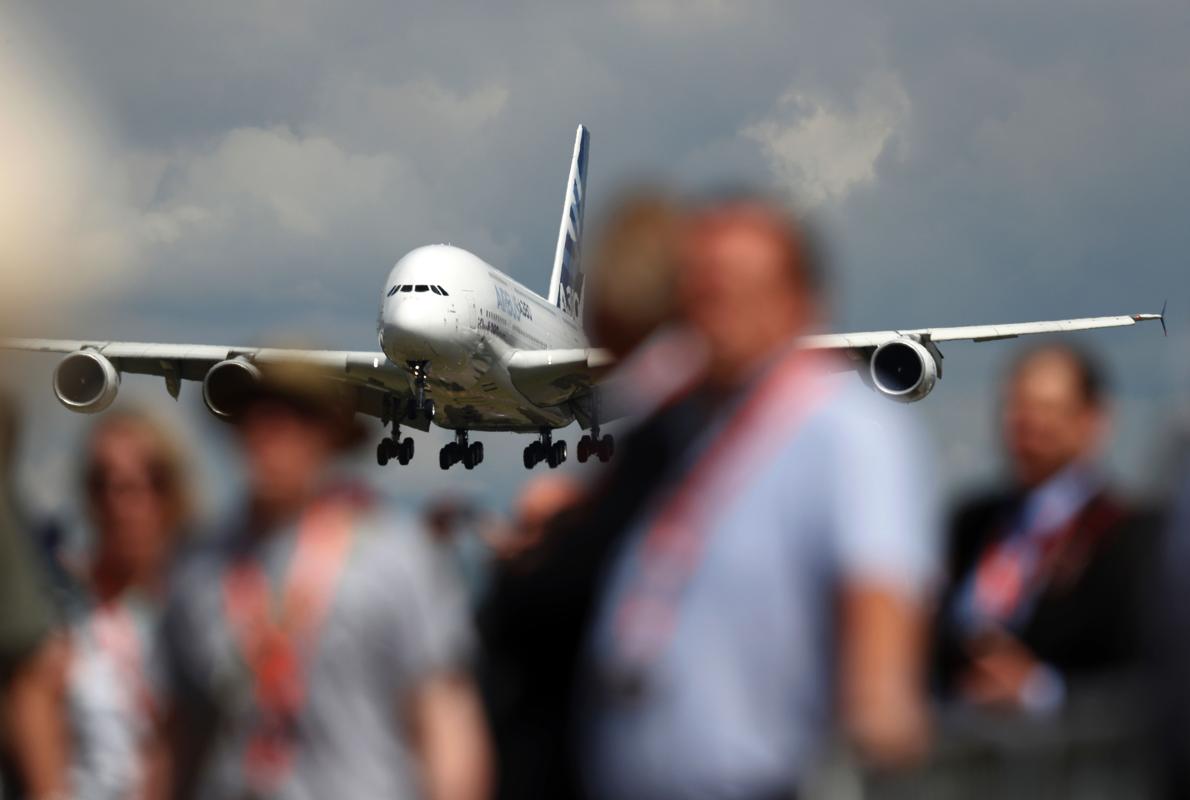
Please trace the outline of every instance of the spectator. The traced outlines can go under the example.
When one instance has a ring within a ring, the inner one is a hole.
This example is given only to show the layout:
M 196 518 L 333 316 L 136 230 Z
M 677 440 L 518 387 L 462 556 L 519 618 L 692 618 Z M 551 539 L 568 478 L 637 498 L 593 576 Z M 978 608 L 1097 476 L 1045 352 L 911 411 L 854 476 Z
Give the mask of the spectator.
M 1190 571 L 1190 424 L 1190 416 L 1183 415 L 1168 432 L 1167 439 L 1172 446 L 1170 466 L 1172 488 L 1166 531 L 1159 545 L 1159 556 L 1155 570 L 1156 590 L 1148 631 L 1151 637 L 1149 657 L 1152 682 L 1150 694 L 1155 725 L 1154 749 L 1158 754 L 1163 796 L 1172 799 L 1190 798 L 1190 683 L 1186 680 L 1190 672 L 1190 602 L 1187 598 L 1186 587 Z
M 191 557 L 178 574 L 164 629 L 175 705 L 170 726 L 174 753 L 174 794 L 181 797 L 423 797 L 463 800 L 483 796 L 487 785 L 486 748 L 479 709 L 466 669 L 470 643 L 465 596 L 445 559 L 419 525 L 386 512 L 368 492 L 355 484 L 336 485 L 331 479 L 332 462 L 363 434 L 330 382 L 303 367 L 264 366 L 261 381 L 245 387 L 233 417 L 249 475 L 244 515 L 209 547 Z
M 1047 344 L 1021 354 L 1006 377 L 1001 430 L 1011 470 L 1011 482 L 960 506 L 953 518 L 948 551 L 949 580 L 937 626 L 937 678 L 943 693 L 970 703 L 1044 712 L 1060 707 L 1070 680 L 1120 669 L 1137 658 L 1142 636 L 1142 592 L 1153 542 L 1151 526 L 1114 492 L 1098 463 L 1110 430 L 1108 400 L 1101 368 L 1088 354 L 1064 344 Z
M 673 396 L 689 388 L 701 375 L 705 353 L 700 339 L 676 321 L 676 241 L 681 229 L 681 209 L 672 199 L 654 191 L 643 191 L 624 197 L 602 225 L 592 244 L 586 315 L 592 341 L 613 353 L 618 360 L 616 370 L 599 386 L 598 409 L 610 418 L 649 416 Z
M 698 388 L 670 400 L 626 438 L 621 459 L 586 503 L 557 519 L 528 569 L 518 576 L 507 570 L 484 623 L 513 641 L 536 625 L 540 638 L 522 650 L 530 675 L 562 674 L 546 684 L 519 683 L 524 707 L 560 717 L 552 729 L 561 736 L 572 730 L 571 750 L 552 750 L 578 767 L 580 782 L 561 774 L 520 796 L 561 797 L 583 792 L 607 798 L 784 797 L 805 779 L 834 719 L 880 763 L 896 763 L 921 749 L 924 733 L 921 657 L 922 616 L 932 564 L 931 506 L 918 445 L 893 407 L 832 373 L 820 358 L 798 349 L 796 340 L 820 320 L 820 271 L 803 227 L 764 202 L 744 196 L 697 209 L 687 221 L 679 254 L 678 313 L 705 344 L 707 370 Z M 579 698 L 576 716 L 567 716 L 566 693 Z
M 70 626 L 70 657 L 64 692 L 70 729 L 72 797 L 81 798 L 141 798 L 161 791 L 165 753 L 157 735 L 159 707 L 157 632 L 169 562 L 191 520 L 190 476 L 182 454 L 165 428 L 141 413 L 127 411 L 104 416 L 90 434 L 83 476 L 86 510 L 94 537 L 84 588 L 85 610 Z
M 582 483 L 567 475 L 551 474 L 532 478 L 523 486 L 515 504 L 514 512 L 511 522 L 501 525 L 489 525 L 484 530 L 484 541 L 498 559 L 511 562 L 518 562 L 521 556 L 536 549 L 547 534 L 551 523 L 558 515 L 578 505 L 584 496 L 585 489 Z
M 6 396 L 0 396 L 0 731 L 5 767 L 0 774 L 0 796 L 54 797 L 66 791 L 66 747 L 59 692 L 67 660 L 64 639 L 56 633 L 58 623 L 50 597 L 42 581 L 36 553 L 26 532 L 20 528 L 8 505 L 15 441 L 18 424 L 14 403 Z
M 500 525 L 498 516 L 487 511 L 478 503 L 454 495 L 443 495 L 429 501 L 423 510 L 423 520 L 431 538 L 453 564 L 465 587 L 472 607 L 476 605 L 486 592 L 491 560 L 496 554 L 489 540 L 488 530 Z

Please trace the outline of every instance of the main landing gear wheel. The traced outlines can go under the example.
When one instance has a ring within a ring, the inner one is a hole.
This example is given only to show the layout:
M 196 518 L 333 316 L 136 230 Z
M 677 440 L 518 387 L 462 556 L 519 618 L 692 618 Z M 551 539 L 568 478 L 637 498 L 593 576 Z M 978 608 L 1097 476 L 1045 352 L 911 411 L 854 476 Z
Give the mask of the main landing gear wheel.
M 552 442 L 552 432 L 547 429 L 541 432 L 539 441 L 531 443 L 524 449 L 523 460 L 526 469 L 533 469 L 538 463 L 545 461 L 551 469 L 556 468 L 567 460 L 567 447 L 565 441 Z
M 407 437 L 403 439 L 385 438 L 377 445 L 377 463 L 381 466 L 386 466 L 393 458 L 401 465 L 408 465 L 414 456 L 414 442 L 412 438 Z
M 440 450 L 440 468 L 446 470 L 455 464 L 461 462 L 467 471 L 473 469 L 484 461 L 484 448 L 481 442 L 469 442 L 467 430 L 458 430 L 455 441 L 447 444 Z
M 585 435 L 579 440 L 577 448 L 577 455 L 579 463 L 585 463 L 593 456 L 598 458 L 600 462 L 605 463 L 611 460 L 615 450 L 615 443 L 612 434 L 600 436 L 598 427 L 592 429 L 592 435 Z
M 400 430 L 400 415 L 399 404 L 390 394 L 386 399 L 382 415 L 382 419 L 385 424 L 392 424 L 392 435 L 381 440 L 378 445 L 376 453 L 377 463 L 381 466 L 386 466 L 391 460 L 396 459 L 400 465 L 407 465 L 412 460 L 414 453 L 414 441 L 409 437 L 402 438 Z

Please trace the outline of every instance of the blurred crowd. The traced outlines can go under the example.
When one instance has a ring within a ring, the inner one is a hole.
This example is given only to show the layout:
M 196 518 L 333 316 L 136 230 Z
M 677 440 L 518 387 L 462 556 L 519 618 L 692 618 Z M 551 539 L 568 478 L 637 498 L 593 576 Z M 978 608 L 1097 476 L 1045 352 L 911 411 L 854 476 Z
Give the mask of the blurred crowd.
M 1112 386 L 1097 356 L 1066 341 L 1047 340 L 1017 352 L 998 387 L 1004 478 L 978 495 L 944 503 L 925 435 L 900 408 L 854 378 L 854 365 L 800 346 L 802 336 L 826 329 L 830 269 L 812 225 L 766 197 L 742 193 L 682 202 L 646 193 L 620 203 L 588 253 L 587 319 L 594 341 L 616 353 L 619 365 L 601 401 L 605 415 L 625 418 L 616 459 L 585 479 L 563 472 L 529 480 L 506 518 L 453 498 L 405 509 L 338 467 L 365 434 L 333 388 L 302 367 L 272 366 L 234 399 L 230 430 L 247 474 L 236 512 L 209 530 L 199 524 L 189 454 L 154 416 L 128 407 L 99 416 L 78 453 L 78 487 L 91 535 L 82 556 L 27 511 L 10 472 L 22 428 L 16 404 L 0 402 L 0 798 L 534 798 L 775 800 L 803 795 L 829 753 L 841 750 L 871 774 L 912 773 L 934 753 L 947 713 L 1010 716 L 1026 727 L 1061 717 L 1086 693 L 1112 692 L 1143 717 L 1154 787 L 1171 798 L 1190 788 L 1190 607 L 1181 588 L 1190 577 L 1190 470 L 1170 504 L 1141 504 L 1121 490 L 1104 464 L 1111 441 Z

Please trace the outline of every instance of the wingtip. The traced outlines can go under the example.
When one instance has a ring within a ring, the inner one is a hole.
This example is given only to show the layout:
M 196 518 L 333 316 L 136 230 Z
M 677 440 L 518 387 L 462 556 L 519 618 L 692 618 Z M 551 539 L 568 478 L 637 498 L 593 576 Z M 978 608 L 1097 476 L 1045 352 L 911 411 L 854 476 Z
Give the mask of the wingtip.
M 1149 313 L 1136 314 L 1132 315 L 1132 319 L 1136 322 L 1156 320 L 1160 322 L 1164 335 L 1168 337 L 1168 331 L 1166 323 L 1166 314 L 1168 301 L 1164 301 L 1160 313 L 1155 314 Z

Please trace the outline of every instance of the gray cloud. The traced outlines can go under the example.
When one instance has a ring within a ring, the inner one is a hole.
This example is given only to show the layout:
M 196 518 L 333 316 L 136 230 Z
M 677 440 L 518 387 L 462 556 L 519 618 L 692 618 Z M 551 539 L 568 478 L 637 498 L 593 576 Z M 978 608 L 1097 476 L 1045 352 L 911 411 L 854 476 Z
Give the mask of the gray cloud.
M 603 5 L 338 3 L 215 0 L 191 5 L 64 1 L 21 6 L 31 46 L 65 76 L 66 89 L 37 96 L 79 100 L 103 124 L 67 121 L 107 196 L 128 268 L 86 318 L 46 320 L 47 334 L 229 341 L 300 323 L 331 346 L 370 347 L 378 282 L 399 254 L 426 241 L 448 240 L 470 248 L 523 281 L 544 290 L 574 124 L 584 120 L 594 129 L 591 195 L 597 206 L 624 182 L 660 175 L 693 187 L 729 177 L 767 183 L 818 204 L 837 259 L 840 326 L 865 328 L 1012 320 L 1152 310 L 1170 296 L 1176 332 L 1189 288 L 1185 142 L 1190 140 L 1190 12 L 1177 2 L 1009 4 L 959 9 L 944 4 L 648 2 Z M 1143 421 L 1158 419 L 1190 389 L 1183 338 L 1163 342 L 1148 329 L 1090 335 L 1110 356 L 1123 385 L 1121 470 L 1140 475 L 1147 450 Z M 915 413 L 951 443 L 941 453 L 959 480 L 986 470 L 994 376 L 1009 348 L 1003 345 L 949 346 L 944 383 Z M 508 487 L 510 472 L 470 478 L 488 491 Z

